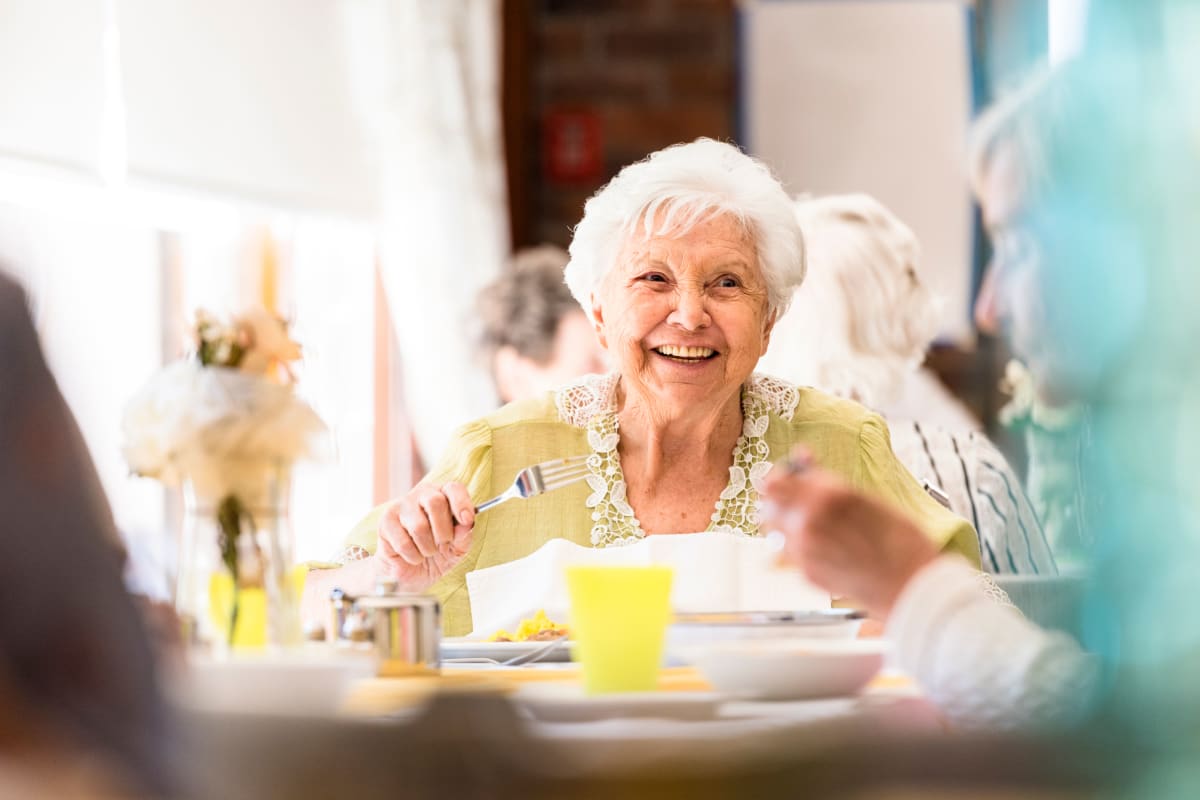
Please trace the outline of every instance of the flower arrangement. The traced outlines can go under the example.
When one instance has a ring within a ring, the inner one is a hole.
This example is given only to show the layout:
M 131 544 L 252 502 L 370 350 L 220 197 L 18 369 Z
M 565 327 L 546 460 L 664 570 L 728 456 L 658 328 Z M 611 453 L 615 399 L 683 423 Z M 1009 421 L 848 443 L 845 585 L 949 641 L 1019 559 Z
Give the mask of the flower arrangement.
M 192 495 L 215 517 L 220 558 L 234 582 L 229 631 L 231 641 L 237 622 L 239 589 L 264 587 L 267 550 L 248 533 L 255 530 L 255 511 L 270 505 L 280 469 L 288 470 L 296 460 L 325 456 L 329 433 L 320 418 L 294 391 L 295 377 L 290 365 L 302 356 L 300 346 L 290 337 L 285 321 L 259 308 L 226 321 L 200 310 L 193 326 L 193 353 L 161 370 L 129 401 L 122 420 L 124 456 L 134 474 L 155 478 L 170 486 L 188 481 Z M 272 569 L 285 569 L 288 565 L 276 565 Z

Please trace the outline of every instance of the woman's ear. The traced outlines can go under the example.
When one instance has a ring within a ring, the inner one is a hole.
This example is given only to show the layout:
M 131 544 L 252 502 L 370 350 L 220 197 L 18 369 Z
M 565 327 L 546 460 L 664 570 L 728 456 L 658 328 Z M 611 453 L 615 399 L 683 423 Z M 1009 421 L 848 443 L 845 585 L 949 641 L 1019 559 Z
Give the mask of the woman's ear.
M 765 318 L 762 342 L 762 354 L 765 354 L 769 346 L 772 331 L 776 323 L 778 315 L 777 310 L 771 310 Z
M 525 386 L 527 379 L 527 372 L 524 358 L 510 344 L 501 347 L 494 353 L 492 366 L 494 378 L 498 393 L 502 402 L 506 403 L 516 398 L 524 396 Z
M 592 293 L 590 297 L 591 309 L 591 320 L 598 340 L 601 346 L 606 350 L 608 349 L 606 338 L 604 331 L 604 321 L 602 304 L 596 294 Z

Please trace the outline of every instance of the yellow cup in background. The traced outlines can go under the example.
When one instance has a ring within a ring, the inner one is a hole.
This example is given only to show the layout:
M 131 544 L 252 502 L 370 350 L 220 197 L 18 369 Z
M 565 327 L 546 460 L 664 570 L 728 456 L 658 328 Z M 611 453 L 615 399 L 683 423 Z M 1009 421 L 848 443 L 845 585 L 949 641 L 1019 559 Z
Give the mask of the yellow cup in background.
M 221 642 L 228 642 L 236 649 L 254 649 L 266 647 L 267 639 L 266 629 L 267 621 L 267 600 L 265 590 L 261 588 L 243 588 L 239 593 L 239 613 L 232 641 L 228 636 L 233 600 L 233 579 L 226 571 L 211 574 L 209 581 L 209 614 L 213 627 Z M 308 570 L 306 564 L 292 566 L 288 573 L 288 581 L 292 595 L 292 602 L 299 604 Z
M 576 646 L 576 659 L 581 662 L 585 692 L 589 694 L 656 690 L 658 674 L 662 659 L 666 628 L 671 614 L 669 599 L 673 571 L 668 567 L 575 566 L 567 568 L 566 575 L 571 608 L 571 627 Z

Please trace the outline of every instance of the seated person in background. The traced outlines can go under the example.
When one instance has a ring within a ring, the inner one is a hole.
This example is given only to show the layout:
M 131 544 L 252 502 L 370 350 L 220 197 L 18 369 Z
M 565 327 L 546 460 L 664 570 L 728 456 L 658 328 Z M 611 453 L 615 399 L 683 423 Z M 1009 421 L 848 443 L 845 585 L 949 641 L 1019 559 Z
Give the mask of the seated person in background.
M 471 625 L 466 573 L 528 556 L 556 536 L 593 548 L 620 545 L 651 535 L 715 531 L 758 536 L 755 482 L 798 443 L 806 444 L 825 467 L 914 521 L 937 550 L 959 553 L 978 564 L 978 542 L 970 524 L 938 505 L 894 458 L 883 421 L 860 406 L 753 371 L 804 273 L 803 239 L 787 194 L 765 166 L 728 144 L 704 139 L 662 150 L 626 168 L 588 201 L 572 242 L 566 280 L 616 367 L 610 375 L 586 377 L 463 426 L 439 465 L 405 497 L 375 509 L 345 541 L 351 561 L 336 569 L 310 573 L 306 587 L 306 617 L 318 616 L 329 589 L 336 585 L 353 594 L 368 591 L 378 576 L 393 576 L 404 590 L 435 593 L 442 601 L 446 634 L 467 634 Z M 476 518 L 475 505 L 508 489 L 519 469 L 540 461 L 587 454 L 588 480 L 531 499 L 504 504 Z
M 0 510 L 0 578 L 5 600 L 0 606 L 0 748 L 0 794 L 7 797 L 46 796 L 167 796 L 167 718 L 158 689 L 150 643 L 137 608 L 121 583 L 123 551 L 105 498 L 80 434 L 44 360 L 22 289 L 0 271 Z
M 920 420 L 955 432 L 980 430 L 980 423 L 923 363 L 928 347 L 938 331 L 940 303 L 923 280 L 920 271 L 920 245 L 914 233 L 886 207 L 866 194 L 798 198 L 794 208 L 807 245 L 809 272 L 803 292 L 797 293 L 788 312 L 779 319 L 772 343 L 762 362 L 764 367 L 788 378 L 857 401 L 890 420 Z
M 952 510 L 972 522 L 979 535 L 982 566 L 991 573 L 1057 574 L 1056 564 L 1036 515 L 1003 454 L 981 433 L 971 415 L 921 364 L 937 327 L 936 302 L 919 272 L 919 245 L 913 232 L 876 200 L 864 194 L 801 199 L 795 207 L 808 249 L 809 277 L 788 311 L 778 323 L 763 363 L 772 373 L 859 401 L 886 417 L 895 454 L 917 479 L 942 489 Z
M 563 272 L 569 258 L 567 252 L 552 244 L 520 250 L 496 280 L 481 292 L 478 307 L 483 326 L 482 339 L 485 354 L 501 400 L 506 403 L 536 396 L 586 374 L 606 372 L 605 359 L 589 320 L 564 283 Z

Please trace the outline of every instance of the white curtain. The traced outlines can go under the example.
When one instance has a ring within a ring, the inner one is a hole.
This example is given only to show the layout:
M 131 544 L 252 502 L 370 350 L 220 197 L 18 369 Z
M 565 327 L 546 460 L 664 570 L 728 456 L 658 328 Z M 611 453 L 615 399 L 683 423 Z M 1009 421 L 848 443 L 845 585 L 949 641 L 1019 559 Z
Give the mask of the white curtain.
M 357 0 L 347 5 L 347 30 L 355 97 L 375 147 L 382 197 L 382 271 L 401 356 L 405 394 L 419 448 L 427 465 L 440 456 L 454 428 L 495 408 L 495 393 L 476 352 L 473 306 L 477 293 L 498 271 L 509 250 L 500 108 L 500 21 L 498 0 Z

